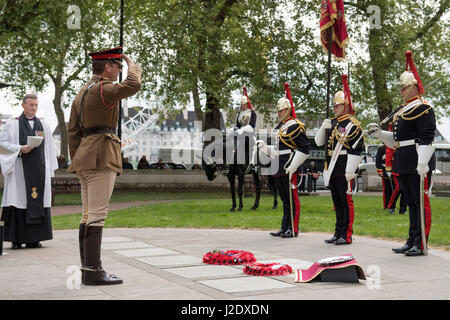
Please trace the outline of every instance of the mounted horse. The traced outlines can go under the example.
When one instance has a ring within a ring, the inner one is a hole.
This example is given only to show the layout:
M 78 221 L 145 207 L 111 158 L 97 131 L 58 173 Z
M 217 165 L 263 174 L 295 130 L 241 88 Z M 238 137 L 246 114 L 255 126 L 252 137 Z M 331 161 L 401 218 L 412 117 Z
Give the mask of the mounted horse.
M 238 177 L 238 190 L 239 202 L 238 211 L 241 211 L 243 206 L 242 199 L 244 180 L 245 174 L 252 174 L 256 193 L 255 203 L 251 209 L 253 210 L 258 209 L 261 190 L 261 183 L 257 163 L 256 135 L 255 131 L 256 121 L 256 113 L 253 109 L 247 93 L 246 87 L 244 85 L 240 103 L 240 108 L 236 120 L 236 124 L 229 132 L 228 136 L 216 137 L 212 145 L 205 146 L 205 150 L 213 145 L 215 148 L 203 156 L 203 164 L 208 180 L 212 181 L 215 177 L 218 170 L 222 170 L 222 172 L 229 180 L 232 199 L 232 207 L 229 211 L 235 211 L 236 206 L 235 187 L 235 178 Z M 277 208 L 277 194 L 275 185 L 271 184 L 274 192 L 274 204 L 273 209 Z M 269 183 L 274 181 L 269 178 Z M 221 153 L 222 159 L 218 153 Z
M 259 205 L 261 190 L 261 182 L 259 173 L 257 171 L 257 167 L 255 163 L 250 163 L 247 161 L 240 161 L 243 156 L 239 156 L 243 150 L 240 148 L 240 144 L 235 144 L 235 140 L 238 138 L 233 131 L 227 138 L 226 134 L 222 136 L 222 141 L 216 141 L 209 144 L 209 148 L 213 148 L 211 156 L 204 155 L 203 166 L 208 180 L 211 181 L 216 178 L 218 171 L 221 171 L 227 178 L 229 182 L 232 199 L 232 206 L 230 211 L 235 211 L 237 206 L 236 197 L 236 189 L 235 184 L 236 176 L 238 179 L 238 186 L 237 191 L 239 199 L 239 203 L 237 211 L 242 211 L 243 205 L 242 197 L 243 193 L 244 179 L 246 174 L 252 174 L 253 179 L 253 183 L 255 187 L 256 193 L 255 201 L 251 209 L 256 210 Z M 245 158 L 249 159 L 250 153 L 245 151 Z M 221 149 L 221 152 L 215 152 Z

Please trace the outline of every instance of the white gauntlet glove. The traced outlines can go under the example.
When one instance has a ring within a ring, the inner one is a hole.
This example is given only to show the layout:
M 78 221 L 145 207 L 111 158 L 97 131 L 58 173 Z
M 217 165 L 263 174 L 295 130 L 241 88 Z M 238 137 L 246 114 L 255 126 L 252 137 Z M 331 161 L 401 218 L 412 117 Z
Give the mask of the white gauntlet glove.
M 386 146 L 390 148 L 394 148 L 395 146 L 395 141 L 393 136 L 393 132 L 383 130 L 380 132 L 380 136 L 378 137 Z
M 431 145 L 419 145 L 417 150 L 418 154 L 418 164 L 416 169 L 419 175 L 423 177 L 425 177 L 429 170 L 429 168 L 428 163 L 432 156 L 434 152 L 435 147 Z
M 327 129 L 331 129 L 332 126 L 331 121 L 330 119 L 325 119 L 322 124 L 318 132 L 315 137 L 315 141 L 317 146 L 321 146 L 325 144 L 326 142 L 326 131 Z
M 292 160 L 289 166 L 286 170 L 286 174 L 294 174 L 297 170 L 297 168 L 310 156 L 299 151 L 296 151 Z
M 345 174 L 346 180 L 349 182 L 355 178 L 356 174 L 355 173 L 358 167 L 358 166 L 362 160 L 363 156 L 348 154 L 347 156 L 347 160 Z

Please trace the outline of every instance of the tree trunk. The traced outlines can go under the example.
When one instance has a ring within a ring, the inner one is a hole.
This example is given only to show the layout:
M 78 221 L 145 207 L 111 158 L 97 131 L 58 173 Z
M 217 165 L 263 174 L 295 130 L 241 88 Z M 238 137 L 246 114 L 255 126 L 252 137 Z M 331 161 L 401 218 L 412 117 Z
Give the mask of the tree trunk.
M 205 125 L 205 121 L 204 117 L 200 100 L 200 96 L 198 90 L 198 79 L 195 79 L 194 82 L 192 90 L 193 99 L 194 105 L 194 109 L 197 119 L 197 120 L 202 122 L 202 130 L 204 130 Z
M 391 61 L 391 60 L 386 59 L 381 55 L 381 51 L 379 47 L 380 39 L 378 35 L 380 31 L 376 29 L 371 29 L 369 33 L 369 51 L 370 59 L 372 66 L 372 73 L 374 89 L 375 90 L 376 102 L 377 111 L 380 121 L 384 119 L 391 112 L 393 108 L 392 102 L 390 98 L 389 92 L 387 87 L 386 72 Z
M 63 92 L 62 85 L 54 82 L 55 90 L 55 94 L 53 102 L 54 108 L 56 114 L 61 135 L 61 141 L 60 152 L 65 158 L 68 162 L 68 133 L 62 106 L 62 96 Z
M 221 113 L 218 106 L 218 101 L 211 93 L 207 92 L 206 93 L 206 102 L 205 123 L 204 130 L 213 129 L 221 129 Z

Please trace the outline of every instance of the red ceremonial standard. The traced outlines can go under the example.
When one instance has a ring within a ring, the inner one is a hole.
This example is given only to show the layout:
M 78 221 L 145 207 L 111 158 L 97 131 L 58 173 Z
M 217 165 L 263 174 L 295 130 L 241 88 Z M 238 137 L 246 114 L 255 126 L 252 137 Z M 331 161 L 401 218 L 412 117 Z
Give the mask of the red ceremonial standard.
M 345 46 L 349 40 L 347 32 L 344 10 L 344 5 L 343 0 L 323 0 L 321 4 L 320 19 L 320 26 L 321 42 L 324 49 L 328 54 L 329 40 L 329 27 L 332 27 L 332 43 L 331 52 L 338 60 L 341 58 L 345 58 Z

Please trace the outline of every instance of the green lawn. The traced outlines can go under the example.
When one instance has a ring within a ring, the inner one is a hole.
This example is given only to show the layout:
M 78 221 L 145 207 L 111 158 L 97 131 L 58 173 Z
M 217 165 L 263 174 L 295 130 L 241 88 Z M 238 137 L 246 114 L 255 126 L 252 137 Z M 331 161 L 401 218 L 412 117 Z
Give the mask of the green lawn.
M 110 202 L 115 203 L 126 202 L 141 201 L 164 200 L 177 200 L 200 199 L 206 199 L 211 198 L 218 199 L 222 198 L 223 199 L 229 197 L 229 192 L 207 192 L 203 193 L 197 192 L 182 192 L 184 191 L 171 192 L 138 191 L 114 191 Z M 74 205 L 82 205 L 80 192 L 75 194 L 59 194 L 55 195 L 55 206 Z
M 145 194 L 132 193 L 114 194 L 112 201 L 131 201 L 176 199 L 184 201 L 140 206 L 110 212 L 106 223 L 106 227 L 114 228 L 119 227 L 127 227 L 131 228 L 142 227 L 207 228 L 228 228 L 274 230 L 279 229 L 281 218 L 281 203 L 280 199 L 278 209 L 272 210 L 273 197 L 269 195 L 262 195 L 260 207 L 255 211 L 249 210 L 253 203 L 253 198 L 244 198 L 244 208 L 242 212 L 228 212 L 232 202 L 227 193 L 161 193 L 149 192 Z M 354 196 L 355 210 L 354 234 L 382 238 L 405 240 L 408 232 L 409 220 L 408 214 L 404 215 L 391 215 L 382 210 L 381 197 L 360 195 Z M 335 217 L 330 196 L 303 196 L 301 202 L 300 232 L 323 232 L 332 233 L 334 229 Z M 448 215 L 449 198 L 432 198 L 431 202 L 432 212 L 432 226 L 429 241 L 430 245 L 450 249 L 450 215 Z M 77 228 L 80 220 L 80 214 L 53 217 L 53 229 L 64 229 Z

